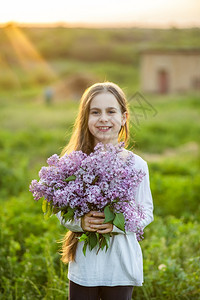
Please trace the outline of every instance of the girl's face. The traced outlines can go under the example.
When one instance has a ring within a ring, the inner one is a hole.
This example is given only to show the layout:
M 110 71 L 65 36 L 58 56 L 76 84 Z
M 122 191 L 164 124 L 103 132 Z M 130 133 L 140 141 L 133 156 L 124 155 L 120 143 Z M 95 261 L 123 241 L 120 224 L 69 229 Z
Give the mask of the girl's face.
M 120 105 L 117 100 L 113 94 L 109 92 L 104 92 L 106 93 L 101 93 L 95 96 L 92 100 L 90 104 L 90 109 L 89 113 L 88 126 L 90 132 L 94 138 L 95 145 L 100 142 L 104 144 L 111 143 L 115 146 L 118 142 L 118 135 L 121 128 L 125 123 L 127 116 L 127 111 L 122 116 Z

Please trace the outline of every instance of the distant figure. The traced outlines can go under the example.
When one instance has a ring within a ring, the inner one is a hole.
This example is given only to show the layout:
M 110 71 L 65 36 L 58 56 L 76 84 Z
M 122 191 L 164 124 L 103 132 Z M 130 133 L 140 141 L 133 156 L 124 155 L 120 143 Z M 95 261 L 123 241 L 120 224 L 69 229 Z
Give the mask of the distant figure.
M 44 91 L 45 104 L 46 103 L 48 105 L 52 104 L 53 96 L 53 89 L 51 87 L 47 87 Z

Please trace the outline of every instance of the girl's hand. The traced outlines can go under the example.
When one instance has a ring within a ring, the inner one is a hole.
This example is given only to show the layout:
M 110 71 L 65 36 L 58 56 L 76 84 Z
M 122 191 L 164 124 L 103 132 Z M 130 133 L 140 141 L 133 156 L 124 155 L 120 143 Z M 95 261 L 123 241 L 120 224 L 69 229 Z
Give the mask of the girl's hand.
M 84 231 L 88 231 L 97 232 L 102 234 L 112 232 L 113 228 L 113 225 L 109 223 L 103 223 L 105 219 L 105 216 L 103 212 L 92 211 L 84 215 L 81 219 L 81 224 L 82 228 Z

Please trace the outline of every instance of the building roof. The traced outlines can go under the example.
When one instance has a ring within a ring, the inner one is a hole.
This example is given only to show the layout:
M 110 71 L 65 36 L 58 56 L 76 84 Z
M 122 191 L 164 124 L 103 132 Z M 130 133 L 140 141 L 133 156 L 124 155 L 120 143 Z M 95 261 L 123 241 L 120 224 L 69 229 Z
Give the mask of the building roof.
M 140 54 L 154 54 L 152 55 L 156 54 L 173 55 L 181 54 L 190 55 L 200 55 L 200 48 L 178 48 L 170 49 L 165 48 L 161 49 L 144 49 L 140 50 Z

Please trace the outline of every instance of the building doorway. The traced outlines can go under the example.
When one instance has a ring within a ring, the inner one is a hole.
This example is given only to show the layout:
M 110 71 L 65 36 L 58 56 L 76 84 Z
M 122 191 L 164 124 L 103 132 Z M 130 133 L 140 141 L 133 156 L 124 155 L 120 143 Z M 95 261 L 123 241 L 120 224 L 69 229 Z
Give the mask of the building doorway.
M 169 92 L 169 76 L 167 71 L 162 69 L 158 71 L 158 92 L 162 94 L 165 94 Z
M 192 89 L 196 90 L 200 90 L 200 77 L 194 77 L 192 81 Z

